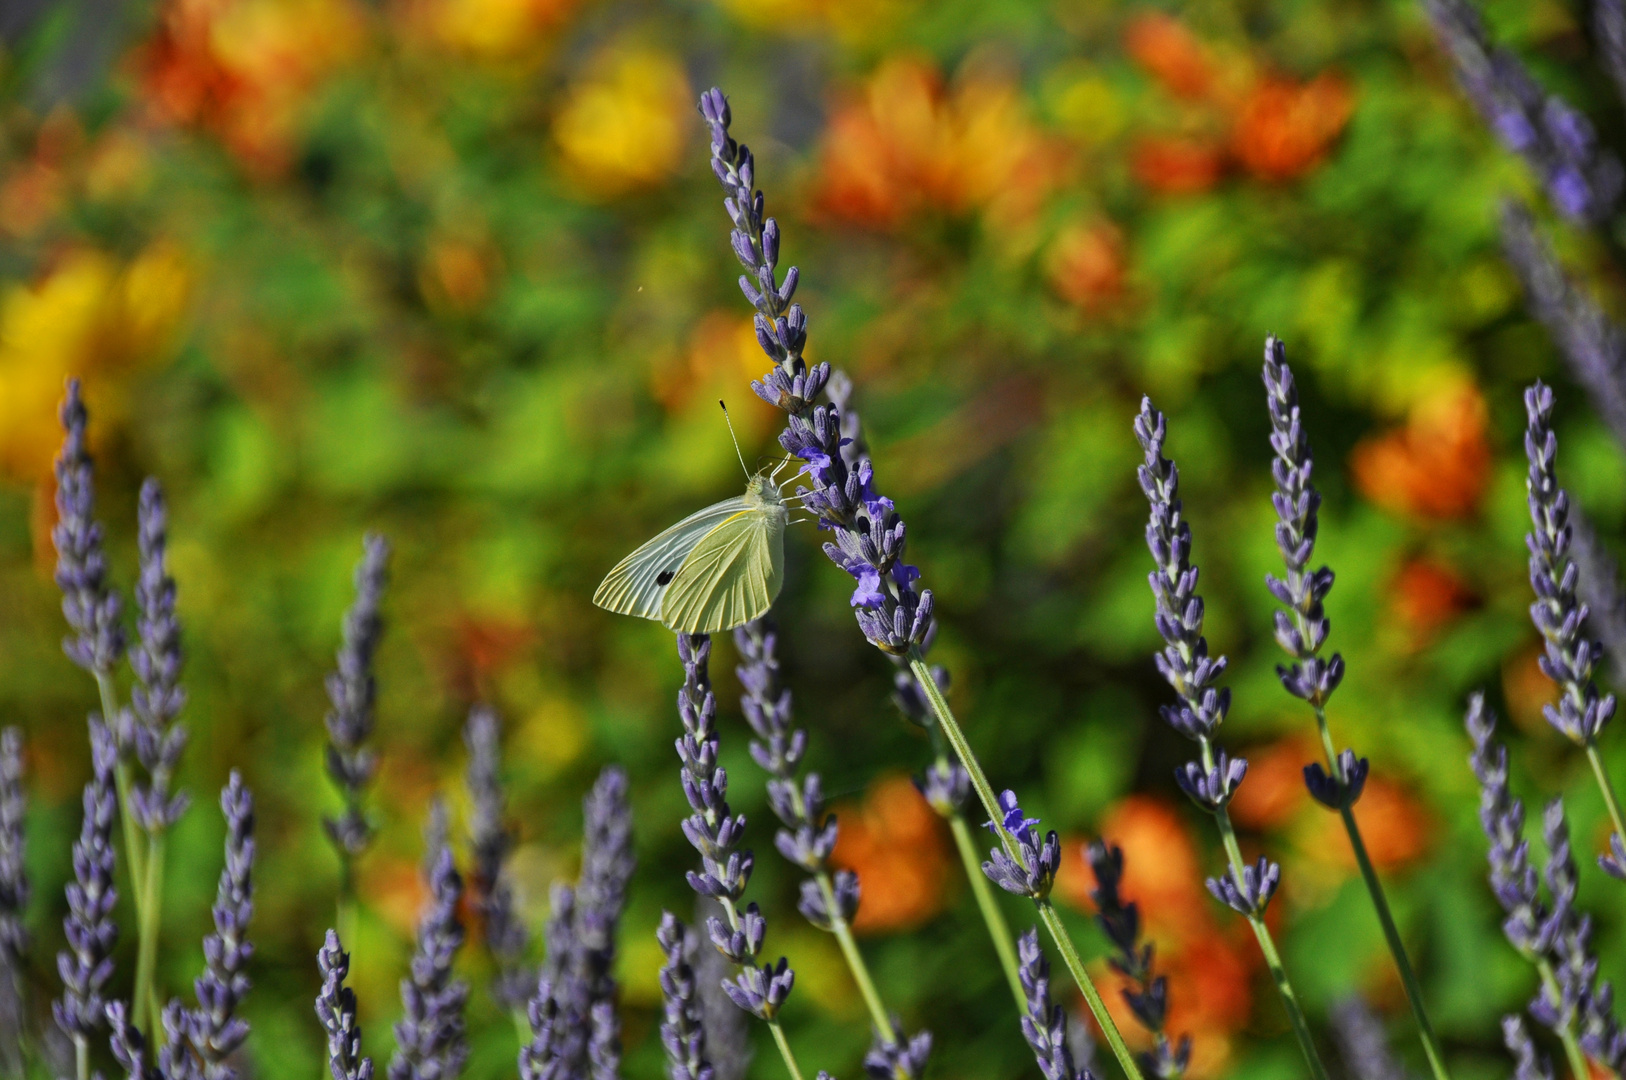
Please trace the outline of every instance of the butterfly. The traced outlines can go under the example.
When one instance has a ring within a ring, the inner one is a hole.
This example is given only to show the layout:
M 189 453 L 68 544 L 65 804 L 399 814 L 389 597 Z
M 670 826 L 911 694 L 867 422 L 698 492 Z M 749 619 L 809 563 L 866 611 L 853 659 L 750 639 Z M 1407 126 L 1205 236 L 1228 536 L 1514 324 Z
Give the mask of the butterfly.
M 675 631 L 693 634 L 727 631 L 766 614 L 782 587 L 784 574 L 784 536 L 788 519 L 788 504 L 772 473 L 749 475 L 744 495 L 710 505 L 668 528 L 616 564 L 597 588 L 592 602 L 609 611 L 657 620 Z

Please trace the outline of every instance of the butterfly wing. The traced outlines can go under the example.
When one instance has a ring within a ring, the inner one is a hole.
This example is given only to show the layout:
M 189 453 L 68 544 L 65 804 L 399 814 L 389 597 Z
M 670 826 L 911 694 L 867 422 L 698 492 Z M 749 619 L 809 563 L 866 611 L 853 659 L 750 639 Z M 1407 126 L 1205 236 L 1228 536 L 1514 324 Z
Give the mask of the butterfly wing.
M 747 507 L 718 524 L 697 543 L 666 591 L 662 604 L 661 619 L 669 628 L 687 633 L 713 633 L 729 630 L 766 613 L 783 584 L 783 540 L 787 516 L 782 507 Z
M 665 530 L 623 559 L 606 576 L 594 594 L 593 603 L 612 612 L 652 619 L 661 619 L 662 599 L 684 563 L 700 541 L 725 521 L 746 509 L 744 498 L 733 498 L 706 507 Z

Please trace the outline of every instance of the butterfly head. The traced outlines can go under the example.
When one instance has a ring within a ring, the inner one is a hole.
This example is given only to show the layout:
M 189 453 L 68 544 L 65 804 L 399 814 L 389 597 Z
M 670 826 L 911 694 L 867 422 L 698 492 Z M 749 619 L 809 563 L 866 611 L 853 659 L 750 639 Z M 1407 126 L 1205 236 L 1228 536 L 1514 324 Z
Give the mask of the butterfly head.
M 759 472 L 748 479 L 745 496 L 746 502 L 765 507 L 777 507 L 783 505 L 783 498 L 780 487 L 769 473 Z

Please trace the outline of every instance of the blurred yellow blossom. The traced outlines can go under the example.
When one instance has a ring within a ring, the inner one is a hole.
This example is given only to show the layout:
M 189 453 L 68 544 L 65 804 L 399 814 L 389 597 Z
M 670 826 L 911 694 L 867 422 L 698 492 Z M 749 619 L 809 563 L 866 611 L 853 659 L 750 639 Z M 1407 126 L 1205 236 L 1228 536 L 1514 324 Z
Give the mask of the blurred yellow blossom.
M 554 122 L 553 132 L 567 170 L 588 192 L 612 196 L 662 183 L 676 171 L 681 162 L 688 130 L 694 125 L 692 92 L 680 61 L 669 53 L 642 46 L 621 46 L 602 52 L 569 93 Z
M 569 16 L 577 6 L 577 0 L 420 0 L 404 5 L 406 23 L 444 47 L 479 60 L 492 61 L 514 60 L 533 54 Z
M 873 39 L 876 34 L 898 22 L 913 6 L 911 0 L 718 0 L 720 6 L 741 23 L 757 29 L 781 32 L 832 31 L 845 42 L 856 44 Z
M 123 267 L 103 252 L 78 248 L 63 256 L 49 273 L 33 286 L 14 286 L 0 298 L 0 474 L 29 483 L 48 475 L 59 437 L 55 412 L 67 377 L 83 376 L 93 403 L 103 415 L 118 413 L 110 386 L 126 373 L 166 355 L 187 305 L 193 275 L 185 257 L 171 245 L 159 241 Z

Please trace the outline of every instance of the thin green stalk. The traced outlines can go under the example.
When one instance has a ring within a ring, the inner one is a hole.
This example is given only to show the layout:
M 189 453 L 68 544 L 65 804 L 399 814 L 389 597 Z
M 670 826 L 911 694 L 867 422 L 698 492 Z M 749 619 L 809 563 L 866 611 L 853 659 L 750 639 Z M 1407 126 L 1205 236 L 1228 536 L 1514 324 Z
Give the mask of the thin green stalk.
M 942 730 L 965 768 L 1002 844 L 1011 858 L 1020 861 L 1020 854 L 1014 839 L 1002 825 L 1002 818 L 992 789 L 977 759 L 918 650 L 912 648 L 908 658 L 911 671 L 927 697 Z M 1058 916 L 1046 903 L 1039 903 L 1040 915 L 1055 942 L 1126 1076 L 1132 1080 L 1141 1080 L 1141 1073 L 1119 1030 L 1084 969 L 1080 958 Z M 1317 1080 L 1325 1080 L 1324 1074 L 1318 1074 Z
M 1450 1080 L 1444 1057 L 1425 1007 L 1420 985 L 1397 928 L 1380 879 L 1370 859 L 1352 807 L 1342 806 L 1340 814 L 1360 871 L 1399 974 L 1419 1031 L 1419 1037 L 1436 1080 Z M 1316 706 L 1314 710 L 1320 736 L 1330 771 L 1341 789 L 1345 787 L 1347 779 L 1334 748 L 1324 707 Z
M 866 963 L 857 945 L 849 923 L 838 911 L 831 879 L 827 872 L 821 871 L 814 875 L 830 917 L 831 927 L 855 981 L 870 1013 L 872 1021 L 885 1040 L 893 1045 L 900 1042 L 899 1034 L 894 1027 L 876 988 Z
M 1269 929 L 1259 914 L 1249 914 L 1246 918 L 1257 940 L 1282 999 L 1303 1054 L 1315 1080 L 1328 1080 L 1328 1075 L 1316 1049 L 1308 1023 Z M 1222 805 L 1214 814 L 1234 881 L 1240 886 L 1246 865 L 1227 811 Z M 1211 772 L 1215 767 L 1212 743 L 1206 737 L 1199 740 L 1204 769 Z
M 159 918 L 162 902 L 165 835 L 161 830 L 151 834 L 143 903 L 139 908 L 138 923 L 139 935 L 137 965 L 133 996 L 133 1006 L 137 1013 L 137 1027 L 141 1026 L 140 1017 L 143 1012 L 148 1014 L 148 1039 L 156 1044 L 161 1041 L 161 1013 L 156 1004 L 158 996 L 155 978 L 159 931 Z
M 774 1018 L 764 1020 L 769 1029 L 793 1080 L 803 1080 L 798 1064 L 778 1019 Z M 734 903 L 726 897 L 718 897 L 719 901 L 725 913 L 731 929 L 739 930 L 741 924 Z
M 1605 801 L 1616 834 L 1621 837 L 1622 841 L 1626 843 L 1626 828 L 1620 806 L 1607 773 L 1602 762 L 1595 740 L 1588 740 L 1586 747 L 1587 757 Z
M 121 754 L 115 765 L 115 783 L 119 806 L 119 812 L 131 885 L 131 893 L 139 918 L 143 901 L 142 891 L 146 878 L 143 839 L 130 809 L 131 776 L 127 763 Z M 97 670 L 95 674 L 105 723 L 111 726 L 116 723 L 118 714 L 116 691 L 110 673 Z
M 1588 1080 L 1591 1074 L 1584 1054 L 1580 1047 L 1572 1022 L 1564 1025 L 1557 1033 L 1563 1046 L 1574 1080 Z M 1543 958 L 1538 958 L 1534 962 L 1543 985 L 1548 989 L 1553 1001 L 1562 1000 L 1562 996 L 1556 976 L 1550 962 Z
M 357 918 L 357 909 L 355 893 L 353 859 L 347 852 L 340 850 L 341 866 L 341 877 L 339 893 L 336 903 L 336 929 L 342 941 L 355 942 Z
M 77 1080 L 90 1080 L 89 1044 L 87 1039 L 81 1035 L 73 1035 L 73 1041 L 75 1049 L 76 1071 Z
M 993 893 L 992 888 L 981 868 L 981 857 L 973 842 L 969 826 L 962 812 L 956 811 L 948 821 L 970 885 L 986 925 L 995 950 L 1019 1011 L 1026 1011 L 1026 997 L 1020 980 L 1018 963 L 1008 923 Z

